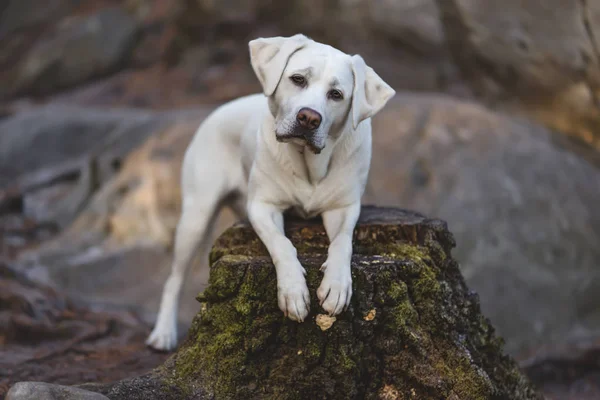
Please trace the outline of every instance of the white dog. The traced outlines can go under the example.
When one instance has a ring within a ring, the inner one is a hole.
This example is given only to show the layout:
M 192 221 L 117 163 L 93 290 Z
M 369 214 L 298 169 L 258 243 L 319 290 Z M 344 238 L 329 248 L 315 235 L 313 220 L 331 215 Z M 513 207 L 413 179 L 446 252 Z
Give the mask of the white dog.
M 289 208 L 306 218 L 321 215 L 330 243 L 327 260 L 322 267 L 324 275 L 317 294 L 323 309 L 332 315 L 341 313 L 349 303 L 352 293 L 351 263 L 353 231 L 358 218 L 371 160 L 371 117 L 378 112 L 395 93 L 358 55 L 351 56 L 299 34 L 291 37 L 260 38 L 249 42 L 251 64 L 262 86 L 264 95 L 252 95 L 235 100 L 218 108 L 200 126 L 185 155 L 182 172 L 182 214 L 176 231 L 174 257 L 171 274 L 165 284 L 156 325 L 147 342 L 153 349 L 172 350 L 177 342 L 177 315 L 180 292 L 191 260 L 197 248 L 208 250 L 211 229 L 220 207 L 227 204 L 241 217 L 248 216 L 252 226 L 268 250 L 276 269 L 279 307 L 290 319 L 301 322 L 309 313 L 309 293 L 305 280 L 305 271 L 298 260 L 296 250 L 283 231 L 283 212 Z

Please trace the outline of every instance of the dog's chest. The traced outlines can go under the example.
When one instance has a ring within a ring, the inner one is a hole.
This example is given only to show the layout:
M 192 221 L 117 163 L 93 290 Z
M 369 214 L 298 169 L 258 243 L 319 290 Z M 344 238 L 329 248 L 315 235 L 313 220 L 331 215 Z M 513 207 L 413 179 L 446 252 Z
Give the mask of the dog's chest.
M 315 217 L 328 209 L 334 208 L 344 195 L 346 182 L 337 182 L 326 179 L 314 185 L 304 180 L 298 178 L 294 178 L 289 187 L 290 187 L 292 196 L 291 207 L 298 216 L 305 218 L 311 218 Z
M 297 216 L 305 219 L 309 219 L 317 216 L 318 214 L 319 213 L 312 212 L 312 213 L 299 206 L 294 206 L 291 210 L 293 214 Z

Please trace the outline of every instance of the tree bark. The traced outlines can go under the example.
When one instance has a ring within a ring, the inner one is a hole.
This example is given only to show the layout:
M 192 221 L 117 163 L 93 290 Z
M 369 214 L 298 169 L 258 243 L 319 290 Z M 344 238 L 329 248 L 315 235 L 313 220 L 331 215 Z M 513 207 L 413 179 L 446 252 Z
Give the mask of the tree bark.
M 354 234 L 354 254 L 352 258 L 353 294 L 351 306 L 328 327 L 315 294 L 323 274 L 319 270 L 327 255 L 328 240 L 321 222 L 286 219 L 286 233 L 298 250 L 299 259 L 307 271 L 307 280 L 311 295 L 311 314 L 303 324 L 286 320 L 277 306 L 275 270 L 264 247 L 249 225 L 241 223 L 231 228 L 218 239 L 211 253 L 210 286 L 198 298 L 202 305 L 183 344 L 165 364 L 146 375 L 109 385 L 82 385 L 114 399 L 479 399 L 541 399 L 512 359 L 503 353 L 503 341 L 480 311 L 477 295 L 468 289 L 450 252 L 455 243 L 444 222 L 399 209 L 364 207 Z

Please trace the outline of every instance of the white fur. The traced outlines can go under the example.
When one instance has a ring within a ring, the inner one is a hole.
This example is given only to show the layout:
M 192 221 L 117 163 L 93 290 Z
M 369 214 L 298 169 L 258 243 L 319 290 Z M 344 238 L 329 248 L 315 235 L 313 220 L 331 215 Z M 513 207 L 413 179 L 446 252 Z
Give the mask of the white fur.
M 352 234 L 360 212 L 360 201 L 364 191 L 371 159 L 371 117 L 377 113 L 395 93 L 358 55 L 350 56 L 332 47 L 315 42 L 302 35 L 289 37 L 259 38 L 249 43 L 252 65 L 263 88 L 263 94 L 244 97 L 228 103 L 215 110 L 200 126 L 185 155 L 182 172 L 183 205 L 181 217 L 176 231 L 174 257 L 171 274 L 165 284 L 156 326 L 147 341 L 148 345 L 161 350 L 174 349 L 177 341 L 177 312 L 180 293 L 192 257 L 198 248 L 205 253 L 211 244 L 208 239 L 217 213 L 222 205 L 229 205 L 241 217 L 248 216 L 254 229 L 269 251 L 276 269 L 279 307 L 290 319 L 302 322 L 308 314 L 310 302 L 304 269 L 298 260 L 296 250 L 283 231 L 283 211 L 291 208 L 304 218 L 321 215 L 330 241 L 327 260 L 322 267 L 324 274 L 317 295 L 324 310 L 332 315 L 339 314 L 348 306 L 352 295 L 352 283 L 350 265 L 352 250 Z M 323 120 L 312 136 L 289 137 L 298 131 L 295 115 L 306 106 L 321 114 Z M 295 73 L 305 77 L 307 85 L 300 87 L 290 79 Z M 343 100 L 334 100 L 327 95 L 334 88 L 343 94 Z

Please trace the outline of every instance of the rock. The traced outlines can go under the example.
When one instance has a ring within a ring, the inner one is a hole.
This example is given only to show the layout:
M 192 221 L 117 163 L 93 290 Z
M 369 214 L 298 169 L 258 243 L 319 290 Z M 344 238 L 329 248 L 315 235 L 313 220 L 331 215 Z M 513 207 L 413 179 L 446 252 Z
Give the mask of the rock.
M 77 199 L 76 203 L 74 204 L 68 200 L 69 194 L 74 192 L 76 183 L 68 182 L 62 182 L 57 184 L 30 192 L 23 197 L 23 213 L 26 217 L 41 223 L 56 221 L 58 225 L 64 225 L 70 218 L 73 213 L 73 206 L 76 211 L 91 192 L 92 188 L 88 188 L 85 192 L 85 197 Z M 70 209 L 62 209 L 62 204 L 66 204 Z M 60 215 L 66 212 L 66 216 Z
M 84 233 L 95 232 L 106 238 L 110 238 L 115 245 L 129 245 L 137 243 L 155 243 L 167 248 L 171 245 L 173 233 L 179 217 L 180 207 L 180 171 L 184 153 L 202 119 L 209 112 L 200 110 L 186 116 L 163 120 L 161 125 L 154 126 L 145 133 L 147 140 L 129 154 L 124 151 L 119 153 L 128 157 L 119 157 L 119 171 L 105 181 L 104 185 L 92 197 L 73 223 L 57 241 L 63 244 L 74 243 Z M 110 146 L 112 153 L 119 149 L 114 143 Z M 56 248 L 63 248 L 62 244 L 56 244 Z M 111 165 L 108 161 L 102 165 Z
M 71 86 L 114 71 L 123 66 L 135 43 L 138 27 L 135 20 L 119 8 L 108 8 L 101 10 L 94 15 L 65 22 L 58 27 L 55 33 L 44 40 L 38 41 L 15 70 L 14 80 L 0 92 L 0 96 L 10 96 L 23 93 L 34 94 L 46 94 L 54 90 Z
M 14 182 L 15 178 L 84 156 L 108 151 L 112 149 L 127 153 L 141 143 L 161 126 L 160 115 L 145 111 L 133 110 L 105 110 L 63 105 L 49 105 L 21 112 L 0 121 L 0 187 Z
M 433 0 L 415 0 L 399 2 L 391 0 L 382 0 L 384 1 L 368 2 L 373 29 L 381 31 L 416 51 L 423 53 L 434 52 L 440 52 L 444 44 L 444 37 L 437 7 Z
M 6 400 L 50 400 L 108 400 L 108 398 L 98 393 L 92 392 L 77 388 L 40 382 L 19 382 L 14 385 L 6 395 Z
M 0 166 L 0 211 L 19 212 L 39 223 L 55 225 L 60 228 L 66 227 L 81 210 L 97 188 L 101 186 L 117 173 L 125 156 L 154 133 L 176 120 L 186 113 L 156 113 L 132 110 L 99 110 L 57 105 L 51 105 L 19 113 L 0 122 Z
M 150 313 L 156 313 L 159 299 L 155 294 L 161 291 L 170 268 L 172 254 L 166 251 L 171 248 L 175 228 L 179 218 L 181 197 L 180 190 L 180 173 L 183 156 L 188 145 L 207 110 L 195 110 L 190 116 L 174 117 L 129 155 L 119 160 L 120 169 L 88 198 L 84 206 L 78 210 L 76 218 L 56 237 L 36 248 L 21 253 L 16 263 L 20 269 L 31 274 L 45 271 L 45 279 L 71 296 L 89 301 L 126 305 L 133 305 Z M 184 326 L 188 326 L 197 309 L 197 304 L 192 297 L 205 286 L 208 276 L 206 267 L 202 273 L 190 277 L 182 303 L 180 319 Z M 232 212 L 225 210 L 217 221 L 215 234 L 219 234 L 235 220 Z M 46 207 L 49 203 L 42 202 L 42 212 L 60 210 L 60 202 L 52 207 Z M 110 147 L 111 151 L 117 150 L 114 142 Z M 31 195 L 35 200 L 37 192 L 33 191 Z M 208 260 L 198 260 L 204 265 Z
M 559 0 L 541 3 L 513 0 L 499 3 L 492 0 L 482 1 L 459 0 L 445 1 L 438 0 L 448 45 L 465 79 L 471 83 L 479 94 L 490 101 L 518 110 L 537 119 L 550 127 L 572 134 L 600 149 L 600 46 L 598 31 L 600 24 L 600 3 L 591 1 L 566 2 Z
M 146 372 L 164 360 L 165 356 L 147 349 L 143 341 L 151 329 L 141 319 L 144 315 L 131 306 L 121 307 L 98 303 L 91 306 L 78 299 L 65 296 L 64 292 L 34 281 L 21 272 L 0 262 L 0 398 L 3 398 L 10 386 L 22 381 L 41 381 L 67 385 L 90 381 L 114 381 Z M 68 398 L 58 396 L 62 391 L 33 382 L 29 383 L 23 382 L 14 386 L 7 398 L 22 399 Z M 78 391 L 65 388 L 66 392 L 76 395 Z
M 31 28 L 35 26 L 51 22 L 64 16 L 70 11 L 71 7 L 77 0 L 50 0 L 46 1 L 42 4 L 35 0 L 3 0 L 4 4 L 0 3 L 0 41 L 8 35 L 16 31 Z
M 122 197 L 118 203 L 113 202 L 114 209 L 108 218 L 109 230 L 113 239 L 124 244 L 132 243 L 142 240 L 152 240 L 167 247 L 171 246 L 176 225 L 179 218 L 181 197 L 180 172 L 184 154 L 201 121 L 195 120 L 187 123 L 175 124 L 151 137 L 141 146 L 125 159 L 122 169 L 114 182 L 115 193 L 123 193 Z
M 350 306 L 329 329 L 322 331 L 314 319 L 320 311 L 315 292 L 322 276 L 320 268 L 327 255 L 328 239 L 320 221 L 302 221 L 287 219 L 286 233 L 298 250 L 300 260 L 306 269 L 312 307 L 306 322 L 298 324 L 285 318 L 277 306 L 275 270 L 266 250 L 249 225 L 237 224 L 218 239 L 211 254 L 210 286 L 199 298 L 203 305 L 180 349 L 163 365 L 143 376 L 105 385 L 83 385 L 86 389 L 100 392 L 112 399 L 221 399 L 228 398 L 271 399 L 324 398 L 363 399 L 388 398 L 449 399 L 504 398 L 516 399 L 541 399 L 519 371 L 515 362 L 503 354 L 501 341 L 479 310 L 477 296 L 467 288 L 450 253 L 454 241 L 444 222 L 401 210 L 365 207 L 354 235 L 354 254 L 352 259 L 354 295 Z M 364 318 L 374 309 L 378 310 L 372 320 Z
M 247 59 L 238 56 L 247 52 L 246 45 L 247 41 L 258 36 L 289 34 L 303 32 L 316 40 L 327 43 L 349 53 L 360 53 L 375 70 L 393 87 L 415 90 L 428 90 L 445 89 L 459 78 L 452 68 L 444 47 L 443 34 L 436 6 L 432 0 L 412 0 L 408 2 L 353 0 L 334 0 L 325 2 L 317 0 L 289 1 L 285 3 L 230 0 L 221 2 L 207 1 L 191 1 L 183 3 L 177 21 L 179 59 L 183 59 L 189 48 L 201 46 L 212 53 L 230 39 L 235 45 L 235 62 L 243 62 L 247 68 Z
M 600 158 L 593 151 L 565 146 L 564 138 L 532 123 L 492 112 L 481 106 L 438 95 L 399 94 L 374 120 L 372 168 L 364 202 L 382 205 L 401 205 L 447 221 L 458 242 L 455 254 L 468 285 L 480 295 L 483 311 L 506 340 L 508 352 L 522 360 L 557 349 L 584 338 L 594 341 L 600 328 L 598 308 L 591 305 L 600 302 L 597 284 L 600 280 L 600 212 Z

